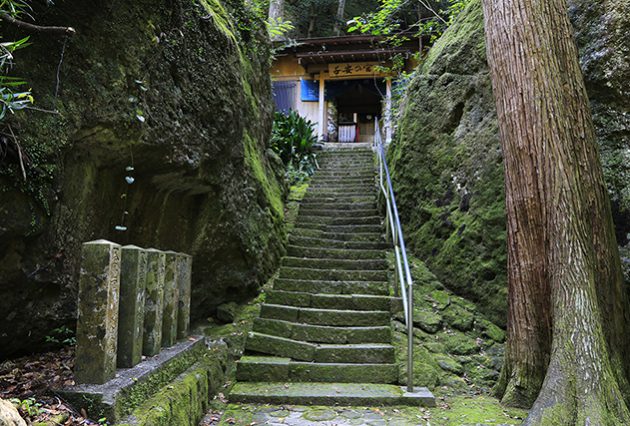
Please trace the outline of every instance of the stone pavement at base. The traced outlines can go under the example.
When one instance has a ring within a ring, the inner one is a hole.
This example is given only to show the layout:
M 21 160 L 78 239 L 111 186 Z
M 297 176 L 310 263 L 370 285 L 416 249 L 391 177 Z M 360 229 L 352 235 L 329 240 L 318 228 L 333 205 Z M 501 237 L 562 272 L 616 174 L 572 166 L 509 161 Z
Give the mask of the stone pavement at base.
M 220 425 L 291 426 L 355 426 L 359 425 L 376 426 L 421 426 L 428 425 L 427 421 L 422 418 L 427 415 L 419 408 L 385 408 L 381 409 L 346 407 L 265 406 L 245 405 L 233 410 L 228 409 L 222 416 Z

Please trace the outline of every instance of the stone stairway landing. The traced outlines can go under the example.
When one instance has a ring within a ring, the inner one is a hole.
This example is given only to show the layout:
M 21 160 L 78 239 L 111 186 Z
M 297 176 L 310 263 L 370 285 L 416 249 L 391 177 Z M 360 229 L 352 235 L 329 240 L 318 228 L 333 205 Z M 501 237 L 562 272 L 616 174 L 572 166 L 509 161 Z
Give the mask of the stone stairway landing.
M 365 149 L 326 150 L 318 155 L 319 167 L 302 202 L 296 224 L 290 236 L 287 255 L 282 261 L 278 276 L 247 339 L 246 354 L 237 364 L 237 382 L 229 396 L 232 402 L 368 405 L 433 405 L 433 396 L 424 388 L 409 395 L 397 384 L 399 373 L 394 349 L 392 345 L 391 315 L 401 309 L 401 300 L 389 296 L 388 267 L 385 257 L 387 246 L 383 237 L 382 219 L 376 205 L 375 175 L 372 151 Z

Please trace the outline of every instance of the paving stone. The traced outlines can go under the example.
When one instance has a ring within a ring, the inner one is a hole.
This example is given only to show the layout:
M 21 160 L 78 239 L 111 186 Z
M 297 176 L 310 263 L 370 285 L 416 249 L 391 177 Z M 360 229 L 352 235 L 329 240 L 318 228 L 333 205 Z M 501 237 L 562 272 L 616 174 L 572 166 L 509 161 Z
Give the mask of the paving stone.
M 312 421 L 325 421 L 332 420 L 338 417 L 335 411 L 328 409 L 314 409 L 304 413 L 302 417 L 304 419 Z
M 104 240 L 99 240 L 91 242 L 84 243 L 82 247 L 79 287 L 77 330 L 76 336 L 77 342 L 75 364 L 75 379 L 77 383 L 90 384 L 102 384 L 113 378 L 116 370 L 117 336 L 120 287 L 121 247 L 117 244 Z

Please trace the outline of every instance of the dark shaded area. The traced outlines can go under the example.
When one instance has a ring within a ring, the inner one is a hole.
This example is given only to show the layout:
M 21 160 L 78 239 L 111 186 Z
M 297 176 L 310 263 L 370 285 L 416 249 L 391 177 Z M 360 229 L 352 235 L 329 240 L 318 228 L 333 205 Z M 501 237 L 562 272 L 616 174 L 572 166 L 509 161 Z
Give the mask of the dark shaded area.
M 0 358 L 45 349 L 45 336 L 62 323 L 73 329 L 76 312 L 76 288 L 81 242 L 104 238 L 120 243 L 193 253 L 193 315 L 197 318 L 211 315 L 218 305 L 228 300 L 242 300 L 256 292 L 260 284 L 272 273 L 282 252 L 282 200 L 284 189 L 278 178 L 281 174 L 275 157 L 266 150 L 271 121 L 268 42 L 263 23 L 239 0 L 223 2 L 231 16 L 215 2 L 105 0 L 94 2 L 67 0 L 47 9 L 39 6 L 34 12 L 39 24 L 72 25 L 78 34 L 69 40 L 47 37 L 32 37 L 33 45 L 20 53 L 14 73 L 30 81 L 39 108 L 59 111 L 58 115 L 33 111 L 15 116 L 12 124 L 22 147 L 33 162 L 24 181 L 15 162 L 7 162 L 0 172 L 0 313 Z M 21 35 L 8 28 L 2 33 L 8 40 Z M 134 182 L 129 186 L 124 178 L 133 176 Z M 126 232 L 115 231 L 116 226 L 126 226 Z

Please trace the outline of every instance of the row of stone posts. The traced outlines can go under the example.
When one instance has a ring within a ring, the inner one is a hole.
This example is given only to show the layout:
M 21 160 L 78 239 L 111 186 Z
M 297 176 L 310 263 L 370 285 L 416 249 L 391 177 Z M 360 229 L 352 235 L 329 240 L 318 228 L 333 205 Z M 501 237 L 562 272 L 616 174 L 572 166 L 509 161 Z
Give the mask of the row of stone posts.
M 123 246 L 104 240 L 83 243 L 79 287 L 76 358 L 75 363 L 75 379 L 77 383 L 101 384 L 115 377 L 116 368 L 129 368 L 139 363 L 143 356 L 153 356 L 158 354 L 162 348 L 174 345 L 177 340 L 188 336 L 190 317 L 192 257 L 186 254 L 129 246 Z

